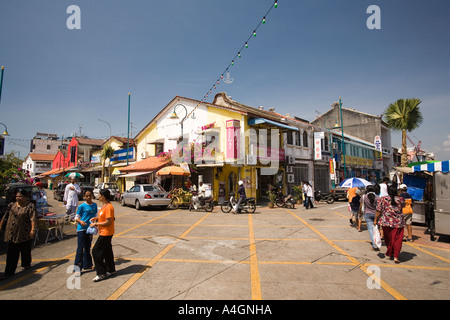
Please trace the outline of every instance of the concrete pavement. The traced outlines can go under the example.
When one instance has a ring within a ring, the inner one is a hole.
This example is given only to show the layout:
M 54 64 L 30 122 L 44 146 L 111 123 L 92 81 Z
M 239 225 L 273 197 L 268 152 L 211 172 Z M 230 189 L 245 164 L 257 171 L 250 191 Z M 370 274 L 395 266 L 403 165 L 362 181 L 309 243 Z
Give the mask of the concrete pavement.
M 116 215 L 116 233 L 113 239 L 113 249 L 116 260 L 117 276 L 97 283 L 92 282 L 96 271 L 83 272 L 80 278 L 74 278 L 72 270 L 77 242 L 74 226 L 66 226 L 64 239 L 44 245 L 42 240 L 32 250 L 33 268 L 23 271 L 18 267 L 16 276 L 0 282 L 0 299 L 126 300 L 293 300 L 304 299 L 323 300 L 360 299 L 365 300 L 450 299 L 450 243 L 445 239 L 439 242 L 431 242 L 421 226 L 414 226 L 416 241 L 404 243 L 399 265 L 384 257 L 384 247 L 378 253 L 371 250 L 367 229 L 360 233 L 348 225 L 347 203 L 317 204 L 316 208 L 307 210 L 301 206 L 291 209 L 258 207 L 254 214 L 224 214 L 217 206 L 212 213 L 181 210 L 158 210 L 146 209 L 139 211 L 113 202 Z M 63 204 L 50 198 L 49 202 L 55 212 L 64 212 Z M 6 255 L 0 255 L 0 271 L 4 270 Z

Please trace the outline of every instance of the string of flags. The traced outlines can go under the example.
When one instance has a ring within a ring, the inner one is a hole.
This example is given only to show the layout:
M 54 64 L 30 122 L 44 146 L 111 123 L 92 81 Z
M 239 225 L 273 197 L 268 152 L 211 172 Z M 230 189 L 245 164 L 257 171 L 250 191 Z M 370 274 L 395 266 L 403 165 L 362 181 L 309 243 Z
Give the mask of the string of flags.
M 224 74 L 226 74 L 229 70 L 235 64 L 236 58 L 241 58 L 244 50 L 249 48 L 249 43 L 252 38 L 256 38 L 257 32 L 260 27 L 266 23 L 266 20 L 272 9 L 278 7 L 278 1 L 274 0 L 274 2 L 263 17 L 250 35 L 242 46 L 237 52 L 236 54 L 217 80 L 213 84 L 206 94 L 204 96 L 201 101 L 205 101 L 212 92 L 218 88 L 216 87 L 220 84 L 220 80 L 224 80 Z M 190 117 L 193 114 L 200 104 L 200 103 L 187 115 L 186 119 Z

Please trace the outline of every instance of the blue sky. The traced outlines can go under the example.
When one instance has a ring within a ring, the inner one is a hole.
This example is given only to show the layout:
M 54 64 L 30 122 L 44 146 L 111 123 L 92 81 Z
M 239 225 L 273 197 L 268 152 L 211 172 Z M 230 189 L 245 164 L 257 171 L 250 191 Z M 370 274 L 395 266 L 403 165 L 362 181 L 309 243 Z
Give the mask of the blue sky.
M 93 138 L 103 138 L 109 135 L 109 127 L 98 119 L 110 122 L 113 135 L 127 135 L 128 92 L 131 92 L 131 121 L 135 135 L 176 95 L 200 100 L 225 69 L 273 3 L 273 0 L 95 0 L 1 0 L 0 5 L 0 65 L 5 66 L 0 115 L 0 122 L 7 125 L 10 136 L 7 140 L 6 151 L 17 150 L 22 158 L 28 154 L 29 140 L 38 132 L 54 133 L 66 137 L 77 131 Z M 422 148 L 435 153 L 439 160 L 450 159 L 450 130 L 448 124 L 450 93 L 450 1 L 446 0 L 279 0 L 277 9 L 272 9 L 266 20 L 230 71 L 233 84 L 221 83 L 207 101 L 211 102 L 215 92 L 225 91 L 235 100 L 251 106 L 275 107 L 276 111 L 293 115 L 312 121 L 320 113 L 326 112 L 334 101 L 342 97 L 343 106 L 374 114 L 381 114 L 388 105 L 400 98 L 420 98 L 424 121 L 422 127 L 408 134 L 414 142 L 422 141 Z M 70 30 L 66 27 L 67 9 L 72 4 L 81 8 L 81 30 Z M 381 12 L 381 30 L 368 30 L 366 20 L 371 16 L 365 12 L 370 5 L 379 5 Z M 392 144 L 400 147 L 400 134 L 393 133 Z

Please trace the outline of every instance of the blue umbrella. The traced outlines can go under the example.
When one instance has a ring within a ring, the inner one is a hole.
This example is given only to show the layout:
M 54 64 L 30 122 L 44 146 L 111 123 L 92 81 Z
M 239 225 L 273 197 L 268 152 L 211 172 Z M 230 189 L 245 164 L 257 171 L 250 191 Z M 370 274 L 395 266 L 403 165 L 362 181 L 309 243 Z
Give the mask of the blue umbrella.
M 347 188 L 360 187 L 365 187 L 373 184 L 364 179 L 360 178 L 350 178 L 345 180 L 338 186 Z

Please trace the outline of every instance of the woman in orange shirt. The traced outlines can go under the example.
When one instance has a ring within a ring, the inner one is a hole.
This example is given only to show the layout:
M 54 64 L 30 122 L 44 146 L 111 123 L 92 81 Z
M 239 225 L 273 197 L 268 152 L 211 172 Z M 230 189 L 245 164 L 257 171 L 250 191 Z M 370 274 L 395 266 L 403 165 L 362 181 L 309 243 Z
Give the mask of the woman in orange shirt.
M 92 218 L 91 221 L 91 227 L 98 227 L 98 238 L 92 250 L 92 254 L 97 274 L 93 281 L 96 282 L 100 281 L 108 277 L 116 274 L 113 251 L 112 248 L 112 238 L 114 234 L 114 208 L 110 201 L 112 198 L 108 189 L 100 191 L 99 199 L 103 205 L 99 212 L 98 217 Z

